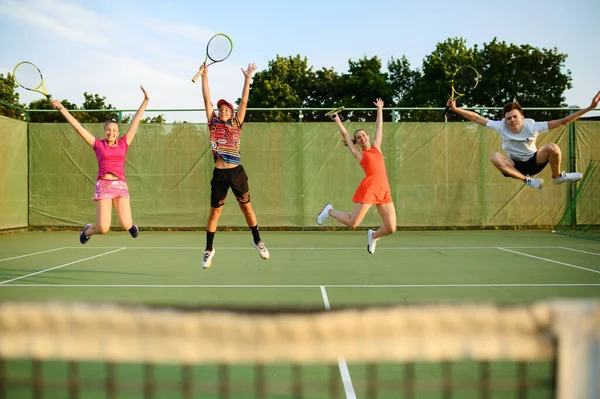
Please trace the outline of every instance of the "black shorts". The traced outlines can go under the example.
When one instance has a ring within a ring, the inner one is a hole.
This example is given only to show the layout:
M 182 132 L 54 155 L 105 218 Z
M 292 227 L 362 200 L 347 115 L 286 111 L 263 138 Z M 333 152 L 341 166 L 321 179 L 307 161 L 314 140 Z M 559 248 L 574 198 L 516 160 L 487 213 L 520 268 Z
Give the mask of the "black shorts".
M 211 207 L 218 208 L 224 205 L 229 188 L 231 188 L 238 202 L 242 204 L 249 203 L 250 199 L 248 182 L 248 178 L 242 166 L 240 165 L 230 169 L 222 169 L 214 168 L 211 183 Z
M 536 161 L 537 151 L 531 158 L 526 161 L 522 161 L 511 159 L 514 163 L 517 170 L 524 175 L 529 176 L 533 176 L 539 173 L 547 166 L 548 162 L 545 162 L 541 164 L 537 164 Z M 502 173 L 506 177 L 512 177 L 504 173 Z

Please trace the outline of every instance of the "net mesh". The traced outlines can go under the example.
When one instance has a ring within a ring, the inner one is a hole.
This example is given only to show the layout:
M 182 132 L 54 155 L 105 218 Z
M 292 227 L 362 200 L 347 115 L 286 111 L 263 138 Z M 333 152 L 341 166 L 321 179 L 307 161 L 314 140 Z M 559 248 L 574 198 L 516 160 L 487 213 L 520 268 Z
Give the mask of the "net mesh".
M 565 212 L 560 220 L 553 230 L 557 233 L 595 240 L 600 240 L 600 208 L 598 205 L 598 198 L 600 198 L 600 161 L 592 160 L 589 164 L 585 171 L 582 179 L 579 183 L 575 192 L 573 198 L 566 208 Z
M 37 88 L 41 85 L 42 81 L 42 76 L 40 72 L 36 66 L 30 63 L 22 63 L 15 69 L 14 74 L 16 81 L 22 86 L 26 88 L 31 89 Z
M 232 44 L 228 38 L 222 35 L 216 35 L 209 42 L 207 50 L 209 58 L 214 61 L 221 61 L 228 57 L 231 52 L 232 48 Z
M 276 394 L 286 397 L 425 397 L 423 393 L 451 394 L 458 392 L 472 392 L 472 397 L 515 397 L 530 393 L 529 397 L 590 398 L 597 394 L 598 346 L 600 339 L 600 302 L 587 301 L 567 302 L 557 301 L 510 307 L 480 304 L 426 305 L 388 308 L 348 309 L 328 312 L 306 311 L 291 313 L 244 312 L 119 306 L 115 305 L 71 303 L 4 303 L 0 305 L 0 394 L 4 398 L 46 394 L 73 397 L 83 392 L 106 392 L 108 397 L 119 397 L 126 392 L 143 393 L 145 397 L 195 397 L 199 393 L 229 397 L 272 397 Z

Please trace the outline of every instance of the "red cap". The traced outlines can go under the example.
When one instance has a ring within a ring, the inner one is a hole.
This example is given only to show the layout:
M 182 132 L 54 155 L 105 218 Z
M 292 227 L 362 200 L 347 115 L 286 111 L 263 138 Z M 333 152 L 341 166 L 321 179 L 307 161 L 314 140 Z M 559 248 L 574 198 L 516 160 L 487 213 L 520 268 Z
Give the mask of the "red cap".
M 234 108 L 233 105 L 224 99 L 220 99 L 217 103 L 217 107 L 218 109 L 221 105 L 226 104 L 230 109 L 231 107 L 232 112 L 234 112 Z

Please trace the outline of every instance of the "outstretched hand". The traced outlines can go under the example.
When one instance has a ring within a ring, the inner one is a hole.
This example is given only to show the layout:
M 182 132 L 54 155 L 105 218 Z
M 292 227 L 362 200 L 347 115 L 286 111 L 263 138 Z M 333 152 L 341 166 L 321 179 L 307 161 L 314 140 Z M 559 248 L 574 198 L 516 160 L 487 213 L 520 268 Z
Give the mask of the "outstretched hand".
M 147 92 L 142 85 L 140 85 L 140 89 L 143 91 L 145 98 L 145 100 L 149 100 L 149 96 Z
M 248 67 L 245 71 L 242 67 L 241 69 L 243 73 L 246 77 L 251 77 L 257 68 L 257 65 L 254 63 L 250 63 L 249 65 L 248 63 Z
M 383 108 L 384 104 L 383 100 L 379 98 L 377 98 L 374 103 L 378 110 Z
M 600 101 L 600 90 L 594 97 L 592 100 L 592 101 L 591 105 L 590 105 L 593 109 L 597 107 Z

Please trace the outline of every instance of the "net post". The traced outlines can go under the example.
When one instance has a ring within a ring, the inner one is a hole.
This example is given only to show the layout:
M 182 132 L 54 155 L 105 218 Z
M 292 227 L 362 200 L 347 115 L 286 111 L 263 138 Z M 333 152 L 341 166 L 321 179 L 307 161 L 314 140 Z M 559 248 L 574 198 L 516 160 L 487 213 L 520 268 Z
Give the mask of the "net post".
M 117 120 L 120 125 L 122 122 L 122 111 L 120 110 L 118 111 L 117 112 Z
M 582 302 L 570 302 L 566 301 L 555 304 L 554 329 L 558 339 L 558 348 L 557 357 L 558 361 L 557 392 L 556 399 L 585 398 L 600 398 L 600 383 L 598 379 L 600 372 L 600 325 L 595 321 L 600 315 L 600 304 L 590 300 Z

